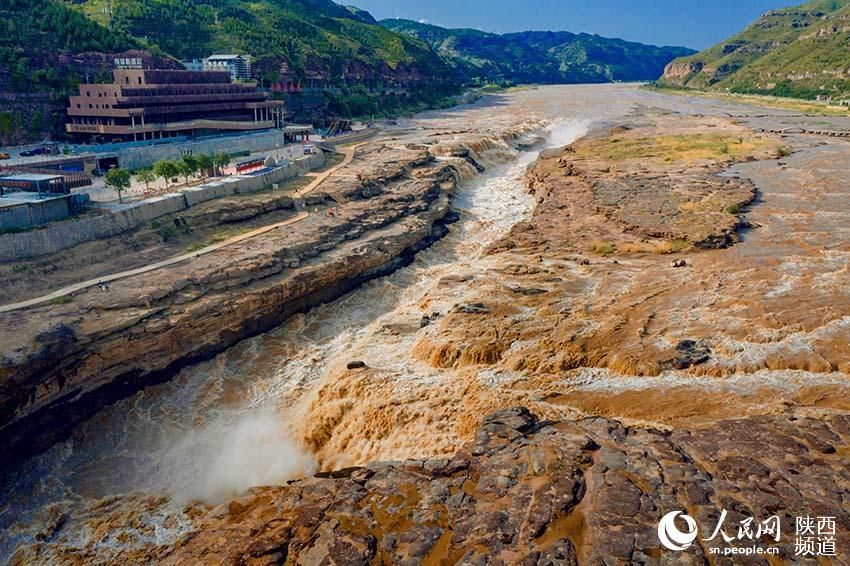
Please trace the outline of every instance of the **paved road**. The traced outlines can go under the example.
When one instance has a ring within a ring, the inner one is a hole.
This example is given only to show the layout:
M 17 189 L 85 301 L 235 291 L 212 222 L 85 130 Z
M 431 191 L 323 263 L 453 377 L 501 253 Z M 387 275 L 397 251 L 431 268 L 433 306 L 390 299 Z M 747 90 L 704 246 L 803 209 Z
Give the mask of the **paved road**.
M 195 251 L 137 268 L 89 280 L 64 287 L 46 295 L 16 303 L 0 306 L 0 314 L 45 303 L 73 293 L 93 287 L 101 283 L 107 283 L 142 274 L 190 260 L 276 229 L 294 224 L 303 220 L 309 216 L 309 212 L 300 212 L 296 216 L 281 222 L 259 228 Z M 342 162 L 318 175 L 310 184 L 295 193 L 296 198 L 302 196 L 314 190 L 337 171 L 351 163 L 355 156 L 357 148 L 365 144 L 365 142 L 344 149 L 344 158 Z

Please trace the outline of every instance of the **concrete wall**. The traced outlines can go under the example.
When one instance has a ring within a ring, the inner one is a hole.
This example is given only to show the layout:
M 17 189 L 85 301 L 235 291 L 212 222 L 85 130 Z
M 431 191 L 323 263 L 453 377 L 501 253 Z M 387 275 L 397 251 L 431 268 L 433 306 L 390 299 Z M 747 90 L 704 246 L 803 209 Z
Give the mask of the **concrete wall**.
M 71 211 L 68 197 L 61 198 L 52 198 L 38 202 L 25 202 L 15 205 L 0 207 L 0 230 L 26 229 L 51 222 L 68 218 Z
M 283 132 L 278 130 L 268 130 L 270 131 L 246 135 L 213 138 L 181 143 L 156 145 L 130 149 L 123 151 L 119 154 L 119 166 L 123 168 L 133 170 L 152 166 L 155 162 L 165 159 L 177 159 L 188 152 L 194 155 L 209 154 L 223 152 L 248 151 L 252 152 L 276 149 L 278 143 L 283 148 Z
M 118 235 L 164 215 L 171 214 L 214 199 L 237 194 L 245 194 L 268 188 L 273 184 L 294 177 L 303 172 L 320 167 L 325 163 L 325 156 L 321 152 L 316 155 L 307 156 L 288 165 L 257 176 L 240 176 L 230 177 L 177 193 L 169 194 L 127 205 L 122 208 L 96 216 L 63 221 L 30 232 L 0 235 L 0 261 L 11 261 L 25 259 L 53 253 L 86 242 Z

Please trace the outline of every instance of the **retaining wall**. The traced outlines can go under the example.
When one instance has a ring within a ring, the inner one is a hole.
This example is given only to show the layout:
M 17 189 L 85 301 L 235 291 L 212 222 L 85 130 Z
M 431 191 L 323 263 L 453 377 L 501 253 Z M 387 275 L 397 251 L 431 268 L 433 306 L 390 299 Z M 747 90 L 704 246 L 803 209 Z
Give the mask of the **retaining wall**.
M 316 155 L 306 156 L 290 164 L 256 176 L 236 176 L 218 180 L 198 187 L 130 204 L 118 209 L 107 212 L 99 216 L 80 218 L 62 221 L 29 232 L 0 235 L 0 262 L 20 260 L 57 252 L 85 242 L 117 235 L 164 215 L 175 213 L 214 199 L 239 194 L 245 194 L 261 190 L 310 170 L 320 167 L 325 163 L 325 156 L 320 152 Z M 67 216 L 67 198 L 58 201 L 65 203 Z
M 276 149 L 278 145 L 283 148 L 283 132 L 279 130 L 271 130 L 266 132 L 240 136 L 219 137 L 179 143 L 154 145 L 122 150 L 119 154 L 119 165 L 123 168 L 133 170 L 152 166 L 156 162 L 160 160 L 178 159 L 183 155 L 190 153 L 193 155 L 210 154 L 222 152 L 245 151 L 253 152 Z
M 0 229 L 4 230 L 25 229 L 68 218 L 72 212 L 68 196 L 59 198 L 50 198 L 46 200 L 37 202 L 23 202 L 13 205 L 0 207 Z

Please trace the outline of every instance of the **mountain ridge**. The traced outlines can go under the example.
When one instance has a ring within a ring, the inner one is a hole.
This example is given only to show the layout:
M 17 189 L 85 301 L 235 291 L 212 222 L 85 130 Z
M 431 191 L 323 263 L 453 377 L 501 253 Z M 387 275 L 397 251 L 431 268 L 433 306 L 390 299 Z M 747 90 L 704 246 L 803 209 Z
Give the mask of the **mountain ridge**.
M 449 28 L 403 19 L 384 19 L 380 24 L 394 31 L 411 35 L 427 42 L 467 80 L 490 82 L 521 83 L 570 83 L 651 80 L 657 77 L 667 63 L 674 58 L 695 52 L 685 47 L 654 46 L 591 34 L 562 31 L 531 31 L 496 34 L 470 28 Z
M 850 0 L 814 0 L 797 6 L 769 11 L 732 37 L 699 53 L 674 60 L 666 67 L 657 85 L 738 93 L 775 95 L 811 99 L 821 96 L 850 97 Z
M 109 81 L 115 57 L 140 57 L 146 67 L 181 68 L 181 60 L 201 58 L 218 51 L 251 54 L 254 78 L 266 87 L 283 82 L 315 87 L 310 94 L 285 94 L 293 118 L 319 123 L 337 116 L 380 116 L 445 105 L 465 84 L 588 83 L 653 79 L 672 58 L 692 51 L 681 48 L 657 47 L 571 32 L 523 32 L 501 36 L 477 30 L 450 30 L 430 25 L 432 35 L 392 29 L 366 11 L 329 0 L 208 0 L 196 2 L 173 0 L 6 0 L 0 8 L 0 94 L 6 102 L 0 112 L 0 144 L 17 143 L 62 135 L 66 100 L 79 83 Z

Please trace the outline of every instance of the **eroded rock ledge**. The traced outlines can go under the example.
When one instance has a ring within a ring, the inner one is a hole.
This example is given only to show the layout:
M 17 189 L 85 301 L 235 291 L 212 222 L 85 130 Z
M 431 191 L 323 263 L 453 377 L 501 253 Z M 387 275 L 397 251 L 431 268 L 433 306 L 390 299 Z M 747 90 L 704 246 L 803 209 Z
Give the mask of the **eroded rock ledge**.
M 71 425 L 86 419 L 104 405 L 168 377 L 187 364 L 206 359 L 245 338 L 276 327 L 289 316 L 342 295 L 368 279 L 384 275 L 411 261 L 414 254 L 445 234 L 451 198 L 460 179 L 482 168 L 474 149 L 481 141 L 471 138 L 463 143 L 454 141 L 442 147 L 436 142 L 428 146 L 394 146 L 375 142 L 361 152 L 360 158 L 303 200 L 307 209 L 331 197 L 343 202 L 332 216 L 321 211 L 286 230 L 277 230 L 183 264 L 116 282 L 106 294 L 96 288 L 76 294 L 65 304 L 54 304 L 0 314 L 0 329 L 4 344 L 0 368 L 0 468 L 67 435 Z M 503 144 L 533 129 L 533 124 L 494 134 Z
M 850 544 L 850 473 L 842 456 L 850 447 L 850 416 L 843 414 L 761 416 L 721 421 L 687 431 L 661 432 L 657 430 L 627 427 L 615 420 L 596 417 L 560 422 L 541 422 L 524 407 L 502 410 L 484 419 L 473 439 L 452 458 L 369 464 L 298 481 L 282 487 L 259 488 L 234 501 L 209 509 L 193 505 L 182 510 L 182 520 L 190 523 L 174 541 L 155 543 L 152 522 L 139 519 L 168 505 L 163 499 L 137 497 L 104 500 L 77 510 L 56 510 L 39 543 L 18 550 L 12 564 L 86 562 L 189 564 L 441 564 L 656 564 L 672 559 L 681 564 L 705 564 L 708 555 L 704 543 L 674 555 L 661 548 L 656 532 L 658 520 L 667 512 L 683 509 L 697 520 L 703 538 L 709 538 L 723 508 L 727 510 L 726 532 L 735 533 L 741 520 L 753 516 L 757 522 L 777 514 L 781 520 L 780 559 L 794 557 L 794 516 L 835 516 L 838 548 Z M 715 564 L 733 564 L 729 559 L 712 557 Z

